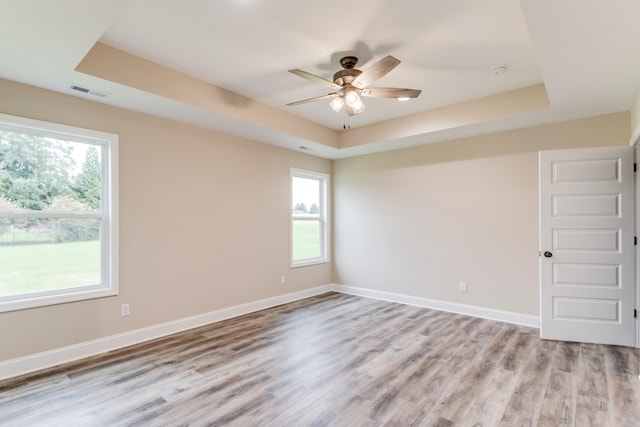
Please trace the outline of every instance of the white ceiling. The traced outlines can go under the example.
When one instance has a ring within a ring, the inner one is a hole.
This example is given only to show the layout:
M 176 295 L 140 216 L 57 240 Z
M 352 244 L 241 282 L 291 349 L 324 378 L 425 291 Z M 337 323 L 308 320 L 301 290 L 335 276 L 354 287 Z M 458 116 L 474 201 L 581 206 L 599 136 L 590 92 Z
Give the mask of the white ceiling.
M 0 0 L 0 77 L 151 114 L 167 117 L 294 149 L 303 145 L 311 148 L 311 154 L 335 158 L 513 128 L 629 110 L 640 88 L 640 32 L 637 28 L 640 11 L 639 0 L 455 0 L 380 0 L 307 2 L 296 0 L 180 0 Z M 331 111 L 326 100 L 287 108 L 286 103 L 329 93 L 326 88 L 286 72 L 296 67 L 331 80 L 342 56 L 354 55 L 360 58 L 360 70 L 389 54 L 403 62 L 372 86 L 421 88 L 420 98 L 401 103 L 391 99 L 364 98 L 366 111 L 351 119 L 351 132 L 380 122 L 423 113 L 543 83 L 551 106 L 544 111 L 531 112 L 432 132 L 418 131 L 341 149 L 281 128 L 274 129 L 251 118 L 226 118 L 221 114 L 135 87 L 76 71 L 76 67 L 98 41 L 116 48 L 290 114 L 343 133 L 344 117 Z M 104 99 L 69 90 L 71 83 L 111 94 Z M 496 76 L 489 71 L 498 64 L 506 67 L 506 73 Z

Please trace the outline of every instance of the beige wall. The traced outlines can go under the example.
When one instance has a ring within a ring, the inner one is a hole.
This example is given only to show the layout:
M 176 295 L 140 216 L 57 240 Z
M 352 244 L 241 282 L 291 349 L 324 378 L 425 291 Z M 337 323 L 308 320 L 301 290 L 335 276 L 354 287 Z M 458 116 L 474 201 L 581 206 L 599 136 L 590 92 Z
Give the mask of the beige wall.
M 331 171 L 330 161 L 218 133 L 11 82 L 0 80 L 0 112 L 4 113 L 118 134 L 120 143 L 120 296 L 0 314 L 1 345 L 0 361 L 83 342 L 269 297 L 331 283 L 332 275 L 330 264 L 294 269 L 289 269 L 289 180 L 290 166 L 327 173 Z M 119 305 L 126 302 L 131 304 L 131 317 L 119 317 Z M 287 285 L 280 285 L 280 274 L 287 274 Z
M 340 284 L 533 315 L 539 314 L 538 281 L 538 188 L 537 151 L 543 150 L 628 144 L 630 121 L 628 112 L 604 116 L 501 133 L 335 161 L 333 173 L 334 185 L 334 281 Z M 458 284 L 461 280 L 467 283 L 468 293 L 458 293 Z
M 538 252 L 537 151 L 546 149 L 628 144 L 631 115 L 624 113 L 507 132 L 341 160 L 333 162 L 218 133 L 11 82 L 0 80 L 0 112 L 118 134 L 120 138 L 120 296 L 0 314 L 0 361 L 54 349 L 244 303 L 334 282 L 348 285 L 534 315 L 538 314 Z M 333 165 L 334 264 L 289 269 L 289 167 L 294 167 L 330 173 Z M 131 317 L 119 317 L 119 305 L 131 303 Z M 468 282 L 466 295 L 457 291 L 458 281 Z M 287 286 L 279 285 L 280 274 L 287 274 Z

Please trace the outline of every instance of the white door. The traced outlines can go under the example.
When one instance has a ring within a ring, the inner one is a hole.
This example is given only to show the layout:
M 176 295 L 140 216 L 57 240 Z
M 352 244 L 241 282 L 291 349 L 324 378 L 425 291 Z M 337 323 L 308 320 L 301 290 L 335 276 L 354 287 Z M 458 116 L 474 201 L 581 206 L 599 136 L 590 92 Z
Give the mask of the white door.
M 540 185 L 540 267 L 541 289 L 541 338 L 616 345 L 635 346 L 634 221 L 633 149 L 629 147 L 547 151 L 539 153 Z

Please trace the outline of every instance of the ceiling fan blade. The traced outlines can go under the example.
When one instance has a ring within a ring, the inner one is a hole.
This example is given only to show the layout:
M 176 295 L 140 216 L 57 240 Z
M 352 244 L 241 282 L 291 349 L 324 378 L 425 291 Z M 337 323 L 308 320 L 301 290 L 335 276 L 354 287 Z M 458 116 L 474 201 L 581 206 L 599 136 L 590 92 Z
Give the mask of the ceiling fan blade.
M 401 88 L 366 88 L 361 91 L 361 95 L 367 97 L 390 98 L 416 98 L 421 94 L 421 90 Z
M 303 104 L 320 100 L 332 98 L 338 95 L 336 94 L 338 93 L 333 93 L 325 95 L 311 98 L 294 102 L 286 104 L 288 106 L 293 106 Z
M 359 89 L 362 89 L 387 74 L 398 65 L 402 62 L 390 55 L 378 61 L 364 71 L 352 81 L 351 85 Z
M 289 72 L 318 84 L 338 90 L 342 87 L 328 80 L 316 75 L 297 69 L 292 69 L 294 70 L 289 70 Z

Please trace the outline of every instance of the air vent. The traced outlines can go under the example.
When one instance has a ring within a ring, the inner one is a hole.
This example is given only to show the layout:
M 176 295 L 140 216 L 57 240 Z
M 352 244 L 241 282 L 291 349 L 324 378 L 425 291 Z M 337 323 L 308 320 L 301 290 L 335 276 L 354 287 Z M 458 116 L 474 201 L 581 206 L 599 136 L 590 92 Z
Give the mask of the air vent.
M 105 98 L 110 95 L 108 93 L 96 91 L 95 90 L 91 90 L 90 89 L 89 94 L 100 97 Z
M 110 94 L 106 92 L 103 92 L 83 87 L 75 85 L 71 85 L 70 88 L 77 91 L 90 94 L 98 97 L 105 98 L 109 96 Z
M 84 88 L 76 85 L 72 85 L 71 88 L 71 89 L 82 92 L 87 93 L 91 92 L 90 91 L 90 89 Z

